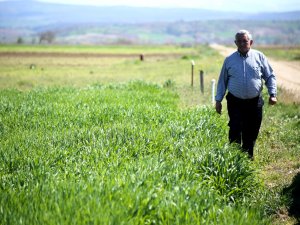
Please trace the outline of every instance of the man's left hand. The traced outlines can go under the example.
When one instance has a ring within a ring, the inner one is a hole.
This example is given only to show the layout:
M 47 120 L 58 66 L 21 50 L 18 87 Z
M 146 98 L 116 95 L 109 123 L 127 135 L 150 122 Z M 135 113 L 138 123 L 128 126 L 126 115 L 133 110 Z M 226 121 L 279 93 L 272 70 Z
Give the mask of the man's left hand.
M 275 105 L 277 102 L 277 98 L 275 97 L 269 97 L 269 104 L 271 105 Z

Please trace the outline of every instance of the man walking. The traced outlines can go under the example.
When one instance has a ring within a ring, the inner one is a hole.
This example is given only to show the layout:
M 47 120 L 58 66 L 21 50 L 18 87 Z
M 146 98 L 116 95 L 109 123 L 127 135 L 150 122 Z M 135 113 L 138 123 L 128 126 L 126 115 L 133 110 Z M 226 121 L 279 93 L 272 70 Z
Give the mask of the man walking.
M 248 152 L 250 158 L 253 159 L 253 153 L 255 142 L 257 138 L 261 124 L 262 118 L 262 114 L 263 100 L 261 94 L 263 87 L 263 81 L 264 81 L 269 93 L 269 104 L 274 105 L 277 101 L 276 95 L 277 93 L 276 80 L 272 69 L 263 53 L 253 49 L 251 47 L 253 43 L 252 36 L 247 30 L 239 30 L 235 36 L 235 43 L 237 47 L 237 51 L 232 54 L 225 59 L 222 68 L 219 78 L 217 88 L 217 93 L 215 98 L 216 102 L 215 108 L 218 113 L 221 113 L 222 109 L 222 105 L 221 103 L 226 93 L 226 90 L 229 90 L 226 96 L 227 102 L 227 107 L 229 118 L 229 139 L 230 143 L 236 143 L 240 145 L 245 152 Z

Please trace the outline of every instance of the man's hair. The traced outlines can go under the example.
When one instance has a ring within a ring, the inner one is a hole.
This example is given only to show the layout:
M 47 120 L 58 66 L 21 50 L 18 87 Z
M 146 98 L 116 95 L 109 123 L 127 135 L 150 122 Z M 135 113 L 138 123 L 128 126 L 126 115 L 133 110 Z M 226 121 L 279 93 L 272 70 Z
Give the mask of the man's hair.
M 243 35 L 248 35 L 246 36 L 250 39 L 248 40 L 252 40 L 252 34 L 247 30 L 240 30 L 236 33 L 235 38 L 236 40 L 238 36 Z

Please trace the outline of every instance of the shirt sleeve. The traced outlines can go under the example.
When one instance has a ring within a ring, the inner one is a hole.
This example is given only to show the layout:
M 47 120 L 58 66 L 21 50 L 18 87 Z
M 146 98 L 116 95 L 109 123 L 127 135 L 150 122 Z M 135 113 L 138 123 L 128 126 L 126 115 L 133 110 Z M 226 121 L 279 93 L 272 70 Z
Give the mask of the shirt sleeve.
M 215 100 L 221 102 L 223 99 L 226 92 L 228 82 L 228 78 L 226 66 L 226 58 L 225 60 L 222 67 L 219 77 L 217 85 L 217 92 L 215 98 Z
M 263 54 L 262 57 L 263 71 L 263 75 L 262 77 L 265 82 L 265 84 L 268 90 L 269 95 L 276 96 L 277 94 L 277 89 L 276 78 L 274 72 L 267 59 Z

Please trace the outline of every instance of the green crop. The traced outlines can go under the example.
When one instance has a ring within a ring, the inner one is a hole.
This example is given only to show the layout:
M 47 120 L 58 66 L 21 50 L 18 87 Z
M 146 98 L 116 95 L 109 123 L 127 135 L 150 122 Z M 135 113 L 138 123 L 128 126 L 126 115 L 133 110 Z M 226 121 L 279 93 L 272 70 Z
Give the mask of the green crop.
M 226 121 L 220 117 L 209 107 L 199 107 L 183 110 L 178 108 L 179 96 L 166 88 L 142 82 L 131 82 L 127 84 L 95 85 L 84 88 L 44 88 L 23 92 L 15 90 L 1 90 L 0 101 L 0 218 L 1 224 L 264 224 L 264 205 L 262 204 L 263 188 L 251 163 L 246 156 L 233 146 L 227 146 Z

